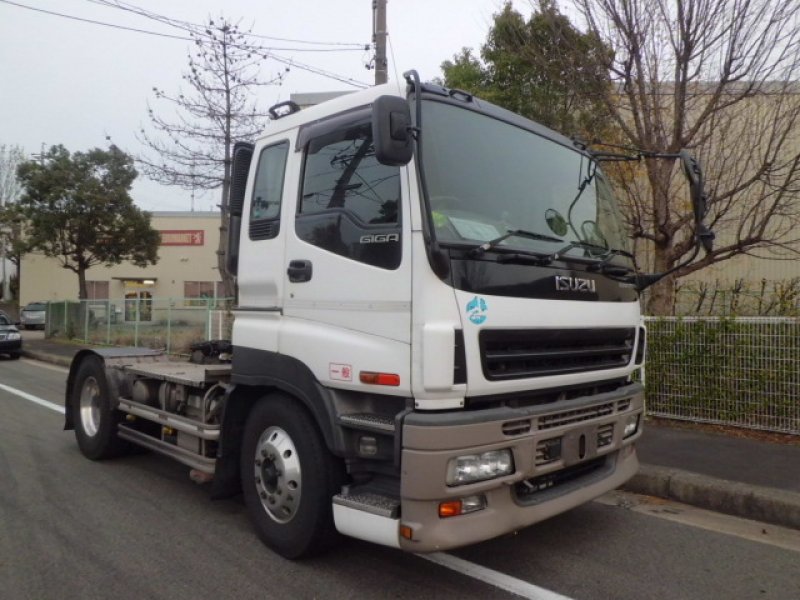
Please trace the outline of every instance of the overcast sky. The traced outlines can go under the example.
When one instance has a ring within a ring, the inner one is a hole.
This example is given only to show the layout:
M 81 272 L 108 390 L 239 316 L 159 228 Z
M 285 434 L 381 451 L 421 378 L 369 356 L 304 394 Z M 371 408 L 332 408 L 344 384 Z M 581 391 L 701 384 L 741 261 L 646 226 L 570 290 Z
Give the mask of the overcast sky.
M 89 0 L 0 0 L 0 144 L 20 145 L 29 153 L 39 152 L 42 145 L 63 144 L 71 151 L 107 146 L 106 136 L 124 150 L 133 154 L 143 151 L 133 134 L 143 125 L 147 126 L 146 105 L 155 86 L 171 92 L 179 88 L 189 42 L 66 19 L 16 6 L 23 5 L 83 18 L 172 35 L 186 35 L 179 29 Z M 372 0 L 123 0 L 127 3 L 176 19 L 197 23 L 221 14 L 260 35 L 307 41 L 370 44 L 372 33 Z M 441 75 L 439 65 L 463 47 L 478 48 L 485 39 L 493 14 L 501 8 L 503 0 L 388 0 L 390 81 L 407 69 L 416 68 L 424 81 Z M 374 82 L 374 72 L 365 70 L 371 51 L 300 52 L 309 45 L 261 38 L 262 45 L 275 48 L 274 54 L 365 83 Z M 289 98 L 290 93 L 357 89 L 341 82 L 293 67 L 280 87 L 264 87 L 260 92 L 261 104 L 266 107 Z M 190 193 L 148 182 L 141 175 L 131 194 L 138 205 L 148 210 L 190 210 Z M 218 203 L 218 192 L 196 195 L 195 210 L 209 210 Z M 265 61 L 262 74 L 267 77 L 285 68 L 274 61 Z M 516 0 L 513 5 L 527 16 L 530 12 L 528 0 Z

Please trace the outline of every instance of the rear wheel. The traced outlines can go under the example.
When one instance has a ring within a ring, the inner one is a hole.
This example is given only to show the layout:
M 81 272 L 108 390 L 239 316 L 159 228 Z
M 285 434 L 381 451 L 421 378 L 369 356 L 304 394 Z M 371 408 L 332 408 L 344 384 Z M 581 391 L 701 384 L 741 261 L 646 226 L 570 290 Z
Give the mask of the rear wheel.
M 112 408 L 110 395 L 102 360 L 93 356 L 83 360 L 77 371 L 70 397 L 76 440 L 81 451 L 88 459 L 99 460 L 120 455 L 130 448 L 129 444 L 117 436 L 118 423 L 122 420 L 123 414 Z
M 295 559 L 320 553 L 333 545 L 339 537 L 333 522 L 332 497 L 340 491 L 344 476 L 343 463 L 329 452 L 313 419 L 303 407 L 293 399 L 282 394 L 273 394 L 262 399 L 253 407 L 246 424 L 242 446 L 241 474 L 245 500 L 249 514 L 259 536 L 265 544 L 286 558 Z

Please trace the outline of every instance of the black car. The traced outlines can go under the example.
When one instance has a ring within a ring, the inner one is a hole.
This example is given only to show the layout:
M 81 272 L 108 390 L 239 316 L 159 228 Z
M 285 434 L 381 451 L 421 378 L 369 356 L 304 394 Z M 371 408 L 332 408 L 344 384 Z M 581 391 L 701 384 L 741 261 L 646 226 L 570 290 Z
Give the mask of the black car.
M 12 359 L 16 359 L 20 357 L 22 348 L 22 342 L 20 332 L 6 313 L 0 311 L 0 354 L 8 354 Z

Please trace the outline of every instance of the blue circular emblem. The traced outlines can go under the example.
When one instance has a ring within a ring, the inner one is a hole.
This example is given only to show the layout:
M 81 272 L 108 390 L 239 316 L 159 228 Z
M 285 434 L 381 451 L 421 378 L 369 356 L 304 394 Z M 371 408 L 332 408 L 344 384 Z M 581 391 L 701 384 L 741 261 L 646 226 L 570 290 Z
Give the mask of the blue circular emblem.
M 475 324 L 482 324 L 487 318 L 488 307 L 485 299 L 476 296 L 466 304 L 466 310 L 469 320 Z

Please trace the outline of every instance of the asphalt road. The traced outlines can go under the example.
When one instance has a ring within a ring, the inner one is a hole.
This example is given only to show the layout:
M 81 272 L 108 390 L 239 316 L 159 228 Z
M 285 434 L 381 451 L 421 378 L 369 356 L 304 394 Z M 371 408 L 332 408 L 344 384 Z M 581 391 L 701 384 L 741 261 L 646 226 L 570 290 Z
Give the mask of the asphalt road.
M 334 553 L 306 562 L 289 562 L 273 554 L 258 541 L 251 530 L 241 500 L 209 501 L 206 488 L 190 482 L 187 468 L 155 454 L 143 454 L 106 462 L 88 462 L 78 451 L 72 432 L 63 432 L 63 416 L 51 407 L 23 398 L 19 392 L 62 406 L 65 370 L 25 360 L 0 360 L 0 599 L 161 598 L 414 598 L 515 598 L 508 588 L 525 597 L 552 600 L 560 595 L 575 599 L 800 599 L 800 533 L 648 499 L 617 493 L 514 535 L 429 559 L 353 540 L 345 541 Z

